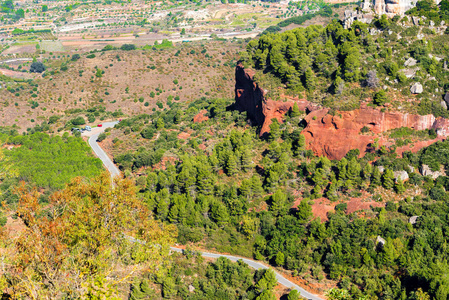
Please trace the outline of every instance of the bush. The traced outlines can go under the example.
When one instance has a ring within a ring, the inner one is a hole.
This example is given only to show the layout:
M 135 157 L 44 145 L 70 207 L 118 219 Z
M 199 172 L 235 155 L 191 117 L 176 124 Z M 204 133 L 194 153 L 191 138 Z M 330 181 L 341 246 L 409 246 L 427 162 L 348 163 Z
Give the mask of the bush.
M 50 116 L 49 119 L 48 124 L 53 124 L 57 122 L 60 118 L 60 116 L 54 115 L 52 116 Z
M 30 72 L 36 73 L 40 73 L 44 72 L 46 68 L 45 65 L 41 62 L 33 62 L 30 67 Z
M 153 138 L 153 137 L 155 133 L 155 129 L 152 127 L 148 127 L 144 128 L 141 132 L 141 136 L 146 139 L 150 139 Z
M 124 44 L 119 48 L 122 50 L 128 51 L 133 50 L 137 49 L 135 48 L 137 47 L 133 44 Z
M 80 116 L 76 118 L 71 120 L 71 123 L 74 125 L 84 125 L 85 123 L 85 121 L 83 117 Z
M 73 54 L 71 58 L 72 61 L 76 61 L 80 59 L 81 58 L 79 54 Z
M 386 94 L 384 90 L 380 90 L 379 92 L 375 93 L 373 100 L 374 104 L 379 105 L 377 106 L 383 105 L 387 102 L 387 98 Z
M 104 138 L 105 140 L 107 136 L 106 133 L 104 133 L 104 132 L 100 134 L 97 139 L 97 142 L 100 142 L 104 140 Z

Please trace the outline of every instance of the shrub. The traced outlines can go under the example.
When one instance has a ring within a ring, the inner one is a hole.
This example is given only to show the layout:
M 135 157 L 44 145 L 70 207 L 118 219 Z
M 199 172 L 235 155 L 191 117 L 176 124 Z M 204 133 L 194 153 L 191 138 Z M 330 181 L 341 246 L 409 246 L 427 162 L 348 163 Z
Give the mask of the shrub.
M 73 125 L 84 125 L 85 123 L 85 121 L 83 117 L 79 116 L 80 117 L 75 118 L 70 121 Z
M 135 48 L 137 47 L 133 44 L 124 44 L 119 48 L 122 50 L 128 51 L 133 50 L 137 49 Z
M 100 142 L 104 140 L 104 138 L 105 140 L 107 136 L 106 133 L 104 133 L 104 132 L 100 134 L 97 139 L 97 142 Z
M 36 73 L 40 73 L 44 72 L 46 68 L 45 65 L 41 62 L 33 62 L 30 67 L 30 72 Z
M 379 105 L 377 106 L 383 105 L 387 102 L 387 98 L 386 94 L 384 90 L 380 90 L 379 92 L 375 93 L 373 100 L 374 104 Z

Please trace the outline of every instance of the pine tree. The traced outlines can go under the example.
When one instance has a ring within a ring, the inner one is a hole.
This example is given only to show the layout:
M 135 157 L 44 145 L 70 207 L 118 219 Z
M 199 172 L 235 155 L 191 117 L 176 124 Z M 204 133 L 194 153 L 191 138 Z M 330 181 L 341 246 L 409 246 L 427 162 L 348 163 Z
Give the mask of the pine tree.
M 337 165 L 338 171 L 338 179 L 346 179 L 347 170 L 347 166 L 348 162 L 346 158 L 343 157 L 338 163 Z
M 271 120 L 272 122 L 269 127 L 270 127 L 269 140 L 270 142 L 276 140 L 280 137 L 280 125 L 277 119 L 275 118 L 274 118 Z
M 295 156 L 299 156 L 305 148 L 305 139 L 300 130 L 294 130 L 291 134 L 290 136 L 292 144 L 293 155 Z
M 300 203 L 297 208 L 297 216 L 299 220 L 303 222 L 307 222 L 308 220 L 312 215 L 312 209 L 310 205 L 309 206 L 308 201 L 307 199 L 303 199 Z
M 179 124 L 181 123 L 183 114 L 181 110 L 177 110 L 173 120 L 174 124 Z
M 239 188 L 239 191 L 240 195 L 244 197 L 248 200 L 252 197 L 251 179 L 244 179 L 241 184 Z
M 177 181 L 179 186 L 186 191 L 195 186 L 196 178 L 196 171 L 191 162 L 188 158 L 184 160 L 182 164 L 182 168 L 177 177 Z
M 263 186 L 259 176 L 255 174 L 251 178 L 251 189 L 253 194 L 255 198 L 262 196 L 262 195 L 264 192 Z
M 333 201 L 337 200 L 337 190 L 336 183 L 331 183 L 329 186 L 327 191 L 326 192 L 326 196 L 329 200 Z
M 324 174 L 329 174 L 331 170 L 332 164 L 330 160 L 326 157 L 325 156 L 321 156 L 319 160 L 319 168 L 324 169 L 322 170 L 326 173 Z
M 312 91 L 315 87 L 315 77 L 314 73 L 310 67 L 308 68 L 307 68 L 304 74 L 304 80 L 305 86 L 308 91 Z
M 374 167 L 374 169 L 371 181 L 371 186 L 376 187 L 381 185 L 381 176 L 382 176 L 380 171 L 378 167 Z
M 373 169 L 370 163 L 367 163 L 363 169 L 363 176 L 364 180 L 370 180 L 371 176 L 373 172 Z
M 233 152 L 230 152 L 227 159 L 226 164 L 226 172 L 228 176 L 234 176 L 237 172 L 237 161 L 235 156 Z
M 359 163 L 355 157 L 353 157 L 350 161 L 348 165 L 347 172 L 347 178 L 353 182 L 354 183 L 358 181 L 359 181 L 360 177 L 361 167 Z
M 403 194 L 405 191 L 406 190 L 404 186 L 403 181 L 399 179 L 396 183 L 395 185 L 395 189 L 396 193 L 401 194 Z
M 270 212 L 271 210 L 275 216 L 280 216 L 285 215 L 288 211 L 287 200 L 287 196 L 279 189 L 272 195 L 271 200 Z
M 157 129 L 161 129 L 165 127 L 165 125 L 164 121 L 162 117 L 159 117 L 157 120 L 156 125 Z
M 299 117 L 300 115 L 301 114 L 297 103 L 295 102 L 290 113 L 290 116 L 293 118 Z
M 241 161 L 242 169 L 246 172 L 250 171 L 253 167 L 254 165 L 252 159 L 252 155 L 251 151 L 247 148 L 245 148 L 242 153 Z
M 276 265 L 282 267 L 285 263 L 285 257 L 283 253 L 279 251 L 276 255 L 275 260 Z
M 169 199 L 166 199 L 162 198 L 164 199 L 160 199 L 156 207 L 156 213 L 158 217 L 160 220 L 164 220 L 167 218 L 169 211 Z
M 386 189 L 393 189 L 394 185 L 394 174 L 392 170 L 388 169 L 387 168 L 384 172 L 383 177 L 382 175 L 383 187 Z
M 293 289 L 293 290 L 290 291 L 287 297 L 287 300 L 299 300 L 300 295 L 298 291 Z
M 209 195 L 213 190 L 213 179 L 212 175 L 210 171 L 210 166 L 206 163 L 208 162 L 201 162 L 203 163 L 198 163 L 197 168 L 197 183 L 199 191 L 206 195 Z

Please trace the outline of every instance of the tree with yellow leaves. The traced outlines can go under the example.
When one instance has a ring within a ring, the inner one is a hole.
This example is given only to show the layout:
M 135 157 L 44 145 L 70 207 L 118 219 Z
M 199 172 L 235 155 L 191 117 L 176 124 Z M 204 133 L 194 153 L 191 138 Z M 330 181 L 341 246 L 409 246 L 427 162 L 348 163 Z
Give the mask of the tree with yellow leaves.
M 52 299 L 66 297 L 93 299 L 117 299 L 126 294 L 133 277 L 147 272 L 159 275 L 168 268 L 169 246 L 176 240 L 176 226 L 163 224 L 152 219 L 151 213 L 136 195 L 133 182 L 129 180 L 117 180 L 113 189 L 106 173 L 90 181 L 79 177 L 71 181 L 64 190 L 54 193 L 50 198 L 50 205 L 44 211 L 38 202 L 39 192 L 27 190 L 24 184 L 17 190 L 20 197 L 17 214 L 24 224 L 24 228 L 16 238 L 6 237 L 10 242 L 7 256 L 9 268 L 3 273 L 9 283 L 8 292 L 14 296 L 36 299 Z

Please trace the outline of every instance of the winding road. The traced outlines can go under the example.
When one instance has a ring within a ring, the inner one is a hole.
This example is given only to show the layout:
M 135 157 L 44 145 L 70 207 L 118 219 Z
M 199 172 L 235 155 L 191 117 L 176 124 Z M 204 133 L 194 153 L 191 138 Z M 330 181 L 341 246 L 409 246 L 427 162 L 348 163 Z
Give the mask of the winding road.
M 119 169 L 115 166 L 111 160 L 97 142 L 97 139 L 100 133 L 104 132 L 105 128 L 114 127 L 119 121 L 110 122 L 102 123 L 104 127 L 100 127 L 92 128 L 92 132 L 83 133 L 83 136 L 90 136 L 88 141 L 90 146 L 93 150 L 96 155 L 100 158 L 107 169 L 110 173 L 112 178 L 120 175 Z M 268 269 L 271 268 L 262 263 L 246 258 L 229 255 L 222 254 L 218 254 L 207 252 L 201 252 L 203 257 L 214 258 L 225 257 L 232 261 L 236 261 L 241 260 L 245 263 L 252 268 L 257 269 Z M 288 288 L 294 289 L 298 290 L 302 297 L 312 300 L 325 300 L 318 296 L 307 291 L 284 277 L 273 269 L 276 275 L 278 282 Z M 170 247 L 171 250 L 177 252 L 182 252 L 183 249 L 174 247 Z
M 112 122 L 108 122 L 102 123 L 102 127 L 94 127 L 91 132 L 84 132 L 82 136 L 90 136 L 88 140 L 89 145 L 93 150 L 97 157 L 101 159 L 104 165 L 111 175 L 111 179 L 113 179 L 120 176 L 120 171 L 117 167 L 111 160 L 97 142 L 97 139 L 100 134 L 104 132 L 106 128 L 111 128 L 118 124 L 118 121 L 114 121 Z

